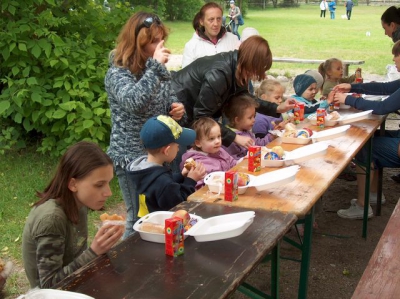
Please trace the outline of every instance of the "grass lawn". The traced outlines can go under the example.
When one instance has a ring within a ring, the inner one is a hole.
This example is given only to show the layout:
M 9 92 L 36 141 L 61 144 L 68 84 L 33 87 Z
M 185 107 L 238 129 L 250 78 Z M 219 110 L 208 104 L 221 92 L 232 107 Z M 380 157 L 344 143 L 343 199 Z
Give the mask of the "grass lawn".
M 393 44 L 391 40 L 385 36 L 380 23 L 380 16 L 387 7 L 381 6 L 354 6 L 351 21 L 341 19 L 340 15 L 345 14 L 345 10 L 343 6 L 338 7 L 335 20 L 329 20 L 329 12 L 324 20 L 319 17 L 319 5 L 304 5 L 299 8 L 283 9 L 250 10 L 245 19 L 245 25 L 240 27 L 240 31 L 245 27 L 254 27 L 269 41 L 274 57 L 287 57 L 317 59 L 327 59 L 333 57 L 349 60 L 365 60 L 365 64 L 361 66 L 364 73 L 384 75 L 386 64 L 392 64 L 391 48 Z M 24 224 L 32 203 L 36 200 L 35 191 L 43 189 L 51 177 L 58 160 L 35 152 L 34 147 L 26 150 L 9 152 L 0 157 L 0 256 L 4 259 L 12 259 L 21 270 L 21 236 Z M 171 31 L 167 44 L 174 54 L 182 54 L 185 43 L 191 38 L 193 31 L 190 22 L 166 22 Z M 26 292 L 28 286 L 24 273 L 15 271 L 12 277 L 8 280 L 6 288 L 7 298 L 14 298 L 21 293 Z M 276 74 L 288 74 L 295 75 L 300 71 L 317 67 L 317 65 L 303 65 L 275 63 L 269 73 Z M 111 208 L 122 201 L 117 181 L 114 179 L 112 186 L 114 194 L 107 204 Z M 92 224 L 98 218 L 99 212 L 94 212 L 90 215 Z M 97 230 L 93 224 L 91 228 L 91 236 Z M 357 66 L 350 66 L 350 72 L 354 71 Z M 365 35 L 368 30 L 370 36 Z

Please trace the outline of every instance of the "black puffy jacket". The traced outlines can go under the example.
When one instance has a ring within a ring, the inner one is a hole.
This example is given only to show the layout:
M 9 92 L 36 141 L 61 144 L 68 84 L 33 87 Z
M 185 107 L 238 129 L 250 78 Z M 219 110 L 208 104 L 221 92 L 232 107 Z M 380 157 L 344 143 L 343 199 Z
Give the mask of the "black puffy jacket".
M 222 107 L 231 96 L 244 92 L 248 93 L 248 87 L 241 87 L 237 85 L 235 78 L 238 50 L 225 52 L 210 56 L 206 56 L 198 59 L 179 71 L 175 72 L 172 76 L 172 87 L 180 101 L 184 104 L 187 115 L 187 123 L 181 125 L 190 126 L 194 120 L 205 116 L 215 118 L 219 118 L 222 114 Z M 257 99 L 260 105 L 256 112 L 276 117 L 280 117 L 276 112 L 277 105 L 273 103 L 264 101 Z M 233 142 L 236 136 L 235 132 L 226 128 L 225 126 L 221 126 L 223 145 L 228 146 Z

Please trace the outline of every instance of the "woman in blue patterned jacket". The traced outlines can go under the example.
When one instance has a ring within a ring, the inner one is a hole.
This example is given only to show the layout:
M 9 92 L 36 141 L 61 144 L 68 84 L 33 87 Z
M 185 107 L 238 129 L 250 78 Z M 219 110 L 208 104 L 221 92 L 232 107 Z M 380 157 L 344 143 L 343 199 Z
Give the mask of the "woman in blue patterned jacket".
M 110 106 L 112 126 L 108 153 L 112 160 L 127 210 L 127 223 L 124 238 L 133 233 L 133 225 L 137 218 L 138 206 L 133 200 L 135 190 L 126 177 L 126 165 L 145 153 L 140 140 L 139 132 L 146 120 L 155 115 L 163 114 L 169 115 L 176 120 L 180 120 L 184 114 L 184 107 L 177 99 L 171 88 L 171 76 L 165 65 L 171 52 L 163 46 L 168 34 L 167 29 L 156 15 L 144 12 L 138 12 L 129 19 L 121 31 L 117 40 L 117 47 L 110 53 L 110 66 L 105 78 L 105 85 Z

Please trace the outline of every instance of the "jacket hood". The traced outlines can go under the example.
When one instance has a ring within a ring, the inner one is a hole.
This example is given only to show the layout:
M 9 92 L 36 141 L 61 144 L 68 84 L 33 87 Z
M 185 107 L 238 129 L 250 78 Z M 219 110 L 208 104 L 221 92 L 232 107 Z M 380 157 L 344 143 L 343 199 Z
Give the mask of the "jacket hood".
M 196 32 L 199 37 L 203 39 L 211 42 L 212 43 L 213 43 L 205 33 L 204 30 L 204 28 L 199 28 L 201 29 L 197 29 Z M 222 26 L 220 31 L 218 35 L 217 36 L 217 41 L 218 41 L 225 35 L 226 31 L 225 27 Z

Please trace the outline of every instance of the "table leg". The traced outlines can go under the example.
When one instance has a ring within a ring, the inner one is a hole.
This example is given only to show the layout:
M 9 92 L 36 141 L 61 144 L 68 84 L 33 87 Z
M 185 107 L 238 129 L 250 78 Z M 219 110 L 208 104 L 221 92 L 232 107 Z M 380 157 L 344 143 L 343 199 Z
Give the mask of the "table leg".
M 380 168 L 376 171 L 376 174 L 378 177 L 377 199 L 376 214 L 376 216 L 380 216 L 381 214 L 382 195 L 383 187 L 383 170 L 384 169 Z M 385 120 L 381 123 L 380 128 L 380 136 L 384 136 L 385 134 L 386 117 Z
M 366 145 L 367 146 L 368 152 L 365 170 L 365 176 L 366 174 L 365 183 L 365 191 L 364 206 L 363 227 L 362 233 L 362 237 L 365 238 L 367 237 L 367 228 L 368 220 L 369 200 L 370 182 L 371 166 L 372 146 L 372 136 L 368 141 Z
M 278 242 L 271 254 L 272 255 L 271 262 L 271 297 L 274 298 L 279 299 L 279 281 L 280 275 L 279 277 L 280 265 L 280 242 Z
M 314 206 L 310 212 L 305 216 L 304 229 L 304 233 L 302 251 L 301 265 L 300 272 L 300 278 L 298 295 L 298 299 L 307 299 L 308 282 L 309 270 L 310 265 L 311 249 L 312 233 L 314 217 Z

